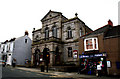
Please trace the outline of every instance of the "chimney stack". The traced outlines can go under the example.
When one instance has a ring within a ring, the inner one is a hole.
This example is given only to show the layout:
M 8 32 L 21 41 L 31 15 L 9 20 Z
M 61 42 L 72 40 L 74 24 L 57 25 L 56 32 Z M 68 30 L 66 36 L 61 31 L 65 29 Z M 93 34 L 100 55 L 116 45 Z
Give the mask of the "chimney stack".
M 35 28 L 33 28 L 33 31 L 35 31 Z
M 25 31 L 25 35 L 29 36 L 27 35 L 29 34 L 28 31 Z
M 113 22 L 109 19 L 108 21 L 108 25 L 109 25 L 113 26 Z

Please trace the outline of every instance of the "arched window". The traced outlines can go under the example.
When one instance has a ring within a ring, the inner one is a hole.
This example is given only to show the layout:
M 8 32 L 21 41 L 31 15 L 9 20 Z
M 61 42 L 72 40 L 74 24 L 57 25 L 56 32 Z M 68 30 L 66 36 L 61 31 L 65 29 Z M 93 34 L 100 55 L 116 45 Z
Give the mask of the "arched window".
M 35 49 L 34 58 L 34 64 L 35 66 L 39 65 L 40 61 L 40 57 L 39 53 L 40 55 L 40 50 L 39 49 Z
M 82 28 L 80 28 L 79 34 L 80 32 L 80 37 L 85 34 Z
M 68 34 L 68 38 L 72 38 L 72 31 L 70 27 L 66 28 L 68 29 L 67 34 Z
M 35 40 L 38 40 L 39 37 L 40 36 L 36 35 Z
M 58 28 L 54 27 L 52 29 L 52 35 L 53 37 L 57 37 L 57 29 Z
M 49 29 L 47 27 L 45 30 L 45 39 L 48 39 L 49 37 Z
M 80 38 L 82 35 L 82 28 L 80 28 Z

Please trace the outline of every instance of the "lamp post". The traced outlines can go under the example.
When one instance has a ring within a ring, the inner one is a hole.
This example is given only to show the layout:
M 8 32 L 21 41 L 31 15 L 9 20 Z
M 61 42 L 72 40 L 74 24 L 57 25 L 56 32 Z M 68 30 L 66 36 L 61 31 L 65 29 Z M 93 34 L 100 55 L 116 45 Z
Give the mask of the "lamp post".
M 49 52 L 47 50 L 46 55 L 46 65 L 47 67 L 46 72 L 48 72 L 48 68 L 49 60 Z
M 46 72 L 48 72 L 48 68 L 49 60 L 49 50 L 50 49 L 46 48 L 45 47 L 43 57 L 45 64 L 47 68 L 46 67 Z

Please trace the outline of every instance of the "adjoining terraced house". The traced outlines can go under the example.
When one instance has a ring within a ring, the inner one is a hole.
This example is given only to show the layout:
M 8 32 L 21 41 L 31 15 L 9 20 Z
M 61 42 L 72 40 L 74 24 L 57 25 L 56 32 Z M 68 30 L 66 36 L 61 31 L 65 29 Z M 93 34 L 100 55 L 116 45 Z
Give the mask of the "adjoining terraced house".
M 78 59 L 79 61 L 78 54 L 78 40 L 80 37 L 81 36 L 87 33 L 93 31 L 87 26 L 86 26 L 84 22 L 77 17 L 77 13 L 76 13 L 74 18 L 70 19 L 69 19 L 64 16 L 63 16 L 61 12 L 57 12 L 53 11 L 50 10 L 41 20 L 42 24 L 42 28 L 35 30 L 35 28 L 33 29 L 32 36 L 33 40 L 32 47 L 32 66 L 36 66 L 42 64 L 40 63 L 44 62 L 44 57 L 45 51 L 48 51 L 49 55 L 49 66 L 62 65 L 72 65 L 77 66 L 78 64 Z
M 81 73 L 88 74 L 96 74 L 96 70 L 100 68 L 98 67 L 101 67 L 101 71 L 102 75 L 120 75 L 120 41 L 119 43 L 120 37 L 120 27 L 119 25 L 115 26 L 113 26 L 113 24 L 111 20 L 109 20 L 107 25 L 104 26 L 92 32 L 81 37 L 79 41 L 79 51 L 80 57 L 79 55 L 80 61 L 80 65 Z
M 7 40 L 4 42 L 0 44 L 0 54 L 2 55 L 2 59 L 6 64 L 7 65 L 12 65 L 13 59 L 16 59 L 16 65 L 19 66 L 25 66 L 26 64 L 26 60 L 29 60 L 30 62 L 31 58 L 31 46 L 32 42 L 28 35 L 28 32 L 26 31 L 24 36 L 22 36 L 18 38 L 14 38 L 9 40 L 10 41 Z

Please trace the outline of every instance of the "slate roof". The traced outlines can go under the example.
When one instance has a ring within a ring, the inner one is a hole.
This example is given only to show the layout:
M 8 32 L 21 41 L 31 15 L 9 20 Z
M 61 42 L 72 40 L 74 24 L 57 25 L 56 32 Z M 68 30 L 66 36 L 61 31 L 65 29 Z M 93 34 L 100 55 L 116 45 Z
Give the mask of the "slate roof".
M 91 35 L 95 35 L 103 33 L 106 33 L 107 30 L 113 27 L 110 25 L 106 25 L 104 26 L 99 28 L 94 31 L 82 36 L 82 37 L 86 37 Z
M 111 37 L 120 36 L 120 25 L 116 26 L 115 26 L 110 29 L 106 32 L 105 37 Z
M 63 22 L 63 23 L 67 22 L 78 19 L 78 20 L 84 24 L 86 24 L 84 22 L 77 17 L 73 17 L 75 18 L 68 19 L 64 21 Z
M 107 25 L 104 26 L 92 32 L 90 35 L 98 34 L 105 33 L 107 30 L 108 29 L 113 26 Z
M 87 28 L 92 31 L 94 31 L 86 25 L 85 24 L 82 20 L 77 17 L 73 17 L 75 18 L 68 19 L 62 22 L 63 23 L 69 22 L 77 19 L 78 20 L 84 24 L 85 26 L 85 28 Z
M 9 40 L 9 42 L 13 41 L 17 38 L 13 38 Z

